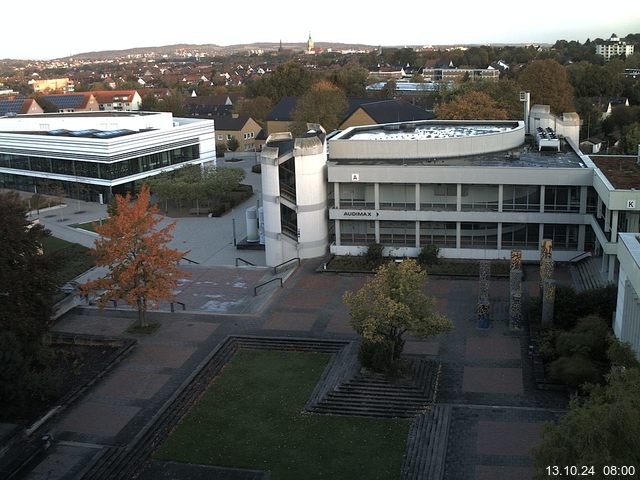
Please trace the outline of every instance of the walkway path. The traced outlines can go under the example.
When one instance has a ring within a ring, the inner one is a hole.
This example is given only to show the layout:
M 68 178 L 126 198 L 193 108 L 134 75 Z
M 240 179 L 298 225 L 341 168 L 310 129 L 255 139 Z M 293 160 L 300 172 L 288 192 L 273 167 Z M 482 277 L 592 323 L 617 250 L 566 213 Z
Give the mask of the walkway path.
M 269 303 L 263 297 L 254 314 L 235 314 L 231 312 L 158 314 L 154 318 L 162 324 L 157 332 L 148 336 L 135 336 L 139 343 L 136 349 L 68 411 L 53 421 L 49 427 L 57 442 L 48 455 L 27 478 L 34 479 L 76 478 L 103 448 L 126 445 L 215 347 L 228 335 L 243 333 L 256 335 L 348 339 L 356 337 L 349 325 L 348 313 L 341 300 L 344 291 L 360 287 L 367 277 L 314 273 L 318 262 L 307 261 L 292 275 L 283 288 L 269 292 Z M 495 313 L 491 329 L 484 331 L 477 330 L 472 320 L 477 290 L 477 281 L 430 278 L 425 290 L 437 298 L 437 308 L 452 319 L 456 328 L 454 332 L 426 341 L 409 339 L 405 352 L 439 358 L 443 363 L 443 373 L 437 401 L 453 407 L 446 453 L 445 480 L 531 478 L 531 463 L 527 450 L 538 441 L 542 422 L 557 418 L 566 404 L 562 395 L 535 390 L 527 356 L 527 342 L 524 336 L 509 332 L 506 326 L 507 281 L 491 281 L 490 292 Z M 134 319 L 134 312 L 81 309 L 68 314 L 54 327 L 57 331 L 132 336 L 124 332 Z M 212 269 L 210 276 L 254 278 L 255 271 L 241 268 L 225 273 L 225 269 Z M 251 295 L 248 280 L 245 286 L 225 293 L 231 302 Z M 219 285 L 211 285 L 210 295 L 220 295 Z M 536 282 L 534 278 L 524 286 L 533 291 Z M 202 283 L 200 294 L 206 295 L 206 283 Z

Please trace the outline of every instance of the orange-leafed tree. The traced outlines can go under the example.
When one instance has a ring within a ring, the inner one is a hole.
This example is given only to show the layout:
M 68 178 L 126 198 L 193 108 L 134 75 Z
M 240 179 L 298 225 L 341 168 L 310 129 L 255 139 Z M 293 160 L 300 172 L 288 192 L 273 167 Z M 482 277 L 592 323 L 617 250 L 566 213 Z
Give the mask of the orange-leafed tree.
M 106 276 L 83 284 L 82 289 L 83 294 L 100 293 L 98 303 L 102 308 L 111 300 L 123 300 L 128 304 L 136 307 L 138 311 L 139 325 L 143 327 L 148 325 L 146 314 L 148 308 L 156 306 L 159 302 L 173 299 L 179 275 L 186 275 L 178 269 L 179 261 L 185 253 L 168 247 L 176 222 L 159 229 L 160 218 L 156 215 L 157 205 L 149 205 L 150 192 L 147 186 L 143 186 L 135 201 L 131 201 L 130 193 L 125 196 L 115 195 L 116 207 L 107 221 L 101 225 L 95 225 L 95 231 L 101 235 L 91 252 L 96 258 L 96 266 L 107 267 L 109 271 Z

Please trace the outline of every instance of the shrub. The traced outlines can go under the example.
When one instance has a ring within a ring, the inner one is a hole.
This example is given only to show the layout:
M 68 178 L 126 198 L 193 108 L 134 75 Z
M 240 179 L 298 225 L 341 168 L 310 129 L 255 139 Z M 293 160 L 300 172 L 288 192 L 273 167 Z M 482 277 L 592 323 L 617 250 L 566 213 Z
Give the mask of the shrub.
M 421 250 L 418 256 L 418 262 L 422 265 L 433 265 L 438 263 L 439 249 L 437 245 L 432 244 L 428 245 L 425 245 Z
M 384 246 L 378 243 L 371 243 L 368 247 L 365 257 L 368 268 L 374 269 L 381 265 L 384 260 L 383 252 Z

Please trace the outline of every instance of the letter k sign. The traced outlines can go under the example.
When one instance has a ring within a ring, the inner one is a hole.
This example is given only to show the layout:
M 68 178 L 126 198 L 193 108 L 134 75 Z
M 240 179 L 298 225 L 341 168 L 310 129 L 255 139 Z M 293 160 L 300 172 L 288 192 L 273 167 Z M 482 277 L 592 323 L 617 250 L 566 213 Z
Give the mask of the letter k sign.
M 636 201 L 634 200 L 628 200 L 627 203 L 627 209 L 635 209 L 636 207 Z

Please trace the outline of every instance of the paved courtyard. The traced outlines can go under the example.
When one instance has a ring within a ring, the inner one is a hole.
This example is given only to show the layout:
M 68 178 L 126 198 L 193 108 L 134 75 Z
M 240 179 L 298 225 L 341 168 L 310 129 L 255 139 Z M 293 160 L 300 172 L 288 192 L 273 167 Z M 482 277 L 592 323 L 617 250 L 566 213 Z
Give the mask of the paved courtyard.
M 342 298 L 344 291 L 358 289 L 368 277 L 361 275 L 340 275 L 314 272 L 319 262 L 307 261 L 294 272 L 283 286 L 254 297 L 252 287 L 269 273 L 263 269 L 217 267 L 208 269 L 197 266 L 192 269 L 192 276 L 182 283 L 180 295 L 189 306 L 190 312 L 151 314 L 162 326 L 153 334 L 132 336 L 138 340 L 135 350 L 69 409 L 51 423 L 50 428 L 57 442 L 48 455 L 27 478 L 34 479 L 71 478 L 79 473 L 102 448 L 124 447 L 154 416 L 158 410 L 189 377 L 226 336 L 232 334 L 347 339 L 355 337 Z M 529 450 L 538 441 L 542 422 L 558 418 L 567 403 L 562 395 L 535 390 L 527 351 L 527 339 L 523 334 L 510 332 L 506 324 L 507 280 L 491 281 L 492 323 L 488 330 L 478 330 L 473 317 L 478 288 L 475 280 L 429 278 L 424 290 L 435 297 L 438 310 L 453 320 L 455 331 L 429 340 L 408 339 L 405 353 L 427 355 L 444 362 L 437 402 L 452 404 L 453 411 L 447 448 L 445 476 L 446 480 L 515 479 L 532 478 Z M 131 337 L 125 330 L 135 319 L 134 312 L 121 309 L 101 310 L 82 308 L 65 315 L 54 328 L 60 331 Z M 536 280 L 527 278 L 526 288 L 534 289 Z

